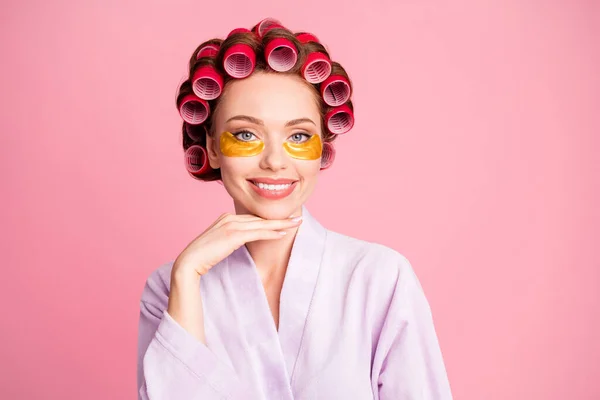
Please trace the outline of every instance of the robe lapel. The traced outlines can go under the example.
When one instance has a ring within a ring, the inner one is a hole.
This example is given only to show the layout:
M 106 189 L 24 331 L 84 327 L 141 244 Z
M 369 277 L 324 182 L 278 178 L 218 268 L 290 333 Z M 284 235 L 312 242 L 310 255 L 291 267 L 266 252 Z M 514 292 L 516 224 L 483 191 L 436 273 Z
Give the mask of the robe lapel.
M 227 295 L 233 297 L 235 306 L 231 310 L 243 333 L 239 346 L 247 348 L 254 367 L 252 372 L 246 371 L 240 372 L 256 374 L 254 379 L 262 382 L 263 393 L 269 393 L 269 398 L 292 399 L 292 384 L 294 372 L 301 348 L 303 335 L 320 269 L 325 245 L 326 229 L 317 222 L 303 206 L 302 210 L 303 220 L 296 234 L 281 292 L 280 299 L 279 330 L 276 329 L 262 284 L 254 262 L 245 245 L 233 252 L 227 259 L 226 279 L 233 283 L 234 290 Z M 235 338 L 240 332 L 233 332 L 229 343 L 230 347 L 236 342 Z
M 303 221 L 298 229 L 291 253 L 280 297 L 279 333 L 279 339 L 285 362 L 291 385 L 294 378 L 294 371 L 301 348 L 303 335 L 310 310 L 311 302 L 321 266 L 325 245 L 327 230 L 302 206 Z
M 268 398 L 275 398 L 285 400 L 293 399 L 290 382 L 275 325 L 261 281 L 254 262 L 245 246 L 241 246 L 230 255 L 227 263 L 229 279 L 234 282 L 235 292 L 231 293 L 235 298 L 235 308 L 237 312 L 235 319 L 239 321 L 241 336 L 240 349 L 246 348 L 252 365 L 251 370 L 238 371 L 242 374 L 249 374 L 254 375 L 253 380 L 259 383 L 261 393 Z M 240 332 L 232 332 L 232 337 L 238 336 Z M 232 339 L 229 347 L 236 341 Z

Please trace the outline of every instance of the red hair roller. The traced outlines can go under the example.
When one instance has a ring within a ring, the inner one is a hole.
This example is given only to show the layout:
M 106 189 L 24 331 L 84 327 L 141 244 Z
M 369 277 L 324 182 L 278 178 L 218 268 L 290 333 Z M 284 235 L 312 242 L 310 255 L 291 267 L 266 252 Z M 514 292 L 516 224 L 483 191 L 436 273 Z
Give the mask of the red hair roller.
M 265 57 L 270 67 L 274 70 L 280 72 L 288 71 L 294 67 L 298 58 L 298 53 L 294 44 L 289 40 L 285 38 L 275 38 L 270 40 L 265 47 Z
M 313 42 L 320 43 L 320 42 L 316 36 L 312 34 L 305 32 L 297 35 L 296 37 L 300 42 L 304 44 L 309 42 Z
M 220 46 L 215 44 L 209 44 L 201 48 L 197 54 L 197 59 L 199 59 L 203 57 L 215 57 L 218 53 Z
M 207 153 L 203 146 L 199 145 L 191 145 L 185 152 L 184 158 L 185 160 L 185 166 L 187 171 L 194 176 L 199 176 L 211 169 L 208 159 Z
M 262 38 L 268 30 L 278 27 L 278 28 L 283 27 L 282 23 L 279 21 L 273 18 L 266 18 L 261 21 L 257 25 L 254 32 L 259 38 Z
M 332 164 L 335 158 L 336 151 L 332 143 L 328 142 L 324 142 L 323 145 L 323 150 L 321 158 L 321 168 L 319 169 L 323 170 L 329 168 Z
M 349 81 L 344 76 L 338 75 L 330 75 L 321 85 L 321 94 L 326 104 L 333 107 L 337 107 L 347 102 L 351 95 L 351 87 Z
M 331 74 L 332 68 L 331 62 L 328 57 L 324 54 L 320 52 L 313 52 L 308 55 L 306 60 L 301 69 L 301 72 L 304 78 L 309 82 L 313 84 L 317 84 L 322 82 L 326 80 L 329 76 Z
M 229 33 L 227 37 L 229 37 L 235 34 L 242 33 L 248 33 L 252 32 L 248 29 L 244 28 L 237 28 L 235 29 L 234 29 Z
M 248 45 L 240 43 L 232 46 L 225 52 L 223 60 L 223 66 L 226 72 L 233 78 L 244 78 L 250 75 L 254 69 L 255 66 L 256 56 L 252 48 Z M 245 28 L 236 28 L 229 33 L 228 37 L 238 33 L 247 33 L 252 32 Z
M 249 76 L 254 70 L 256 60 L 256 56 L 252 48 L 248 45 L 240 43 L 232 46 L 225 52 L 223 60 L 223 66 L 225 70 L 231 77 L 240 79 Z M 237 33 L 247 33 L 251 31 L 245 28 L 237 28 L 230 32 L 228 36 L 229 37 Z
M 194 74 L 192 80 L 192 88 L 194 93 L 200 98 L 206 100 L 212 100 L 217 98 L 221 93 L 223 86 L 223 77 L 216 71 L 214 67 L 207 65 L 208 66 L 203 66 L 197 69 Z
M 186 123 L 185 126 L 186 133 L 188 137 L 194 141 L 199 141 L 202 137 L 204 135 L 208 134 L 207 129 L 205 125 L 201 125 L 194 127 L 193 129 L 191 124 Z M 198 128 L 200 128 L 200 132 L 197 132 Z
M 225 53 L 223 63 L 224 68 L 227 73 L 234 78 L 244 78 L 250 75 L 254 69 L 255 66 L 256 56 L 252 48 L 245 44 L 236 44 L 229 48 Z
M 335 108 L 328 112 L 325 117 L 325 122 L 328 129 L 331 133 L 336 134 L 343 134 L 349 131 L 353 127 L 354 123 L 354 116 L 352 111 L 346 104 Z
M 179 110 L 181 116 L 184 121 L 192 125 L 198 125 L 204 122 L 208 117 L 210 110 L 208 103 L 204 100 L 200 98 L 193 94 L 189 94 L 184 96 L 180 103 Z

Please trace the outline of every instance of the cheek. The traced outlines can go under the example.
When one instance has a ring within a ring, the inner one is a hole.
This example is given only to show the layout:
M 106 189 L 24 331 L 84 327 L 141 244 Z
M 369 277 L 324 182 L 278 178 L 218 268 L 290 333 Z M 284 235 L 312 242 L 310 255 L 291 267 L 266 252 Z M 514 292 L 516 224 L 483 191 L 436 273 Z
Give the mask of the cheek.
M 310 161 L 296 161 L 295 163 L 297 171 L 304 181 L 312 183 L 316 181 L 319 173 L 321 164 L 319 160 L 314 160 Z
M 230 182 L 241 179 L 245 179 L 249 171 L 252 171 L 256 169 L 258 164 L 257 157 L 228 157 L 221 154 L 220 157 L 221 174 L 223 181 L 223 183 Z
M 222 184 L 231 198 L 239 200 L 245 197 L 245 192 L 242 187 L 243 183 L 241 179 L 245 179 L 245 174 L 248 170 L 248 167 L 244 165 L 248 158 L 242 157 L 226 157 L 221 154 L 221 162 L 220 167 Z

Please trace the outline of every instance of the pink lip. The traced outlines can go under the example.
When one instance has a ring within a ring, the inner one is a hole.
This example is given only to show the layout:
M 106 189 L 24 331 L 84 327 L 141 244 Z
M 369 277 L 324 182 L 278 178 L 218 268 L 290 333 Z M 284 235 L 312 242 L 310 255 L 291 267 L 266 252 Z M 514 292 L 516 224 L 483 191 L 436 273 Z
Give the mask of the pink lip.
M 295 189 L 297 181 L 289 180 L 279 180 L 267 179 L 260 178 L 253 181 L 268 184 L 284 184 L 291 183 L 290 187 L 280 190 L 272 190 L 262 189 L 255 184 L 249 181 L 250 185 L 256 193 L 262 197 L 273 200 L 281 199 L 286 197 L 292 193 Z
M 259 183 L 270 184 L 284 184 L 293 183 L 297 180 L 290 179 L 286 179 L 280 178 L 281 179 L 268 178 L 264 177 L 266 178 L 255 178 L 247 179 L 250 181 Z

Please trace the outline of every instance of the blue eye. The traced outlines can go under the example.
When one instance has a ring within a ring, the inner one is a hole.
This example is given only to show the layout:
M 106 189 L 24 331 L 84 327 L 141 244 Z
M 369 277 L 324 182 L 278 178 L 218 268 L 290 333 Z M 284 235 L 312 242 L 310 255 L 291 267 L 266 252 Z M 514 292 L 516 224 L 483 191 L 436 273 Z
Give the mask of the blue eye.
M 292 135 L 291 134 L 290 138 L 292 142 L 297 143 L 302 143 L 310 139 L 311 137 L 311 135 L 304 133 L 296 133 Z
M 248 131 L 241 131 L 233 134 L 238 140 L 243 141 L 252 141 L 257 139 L 255 135 L 252 133 Z

